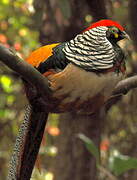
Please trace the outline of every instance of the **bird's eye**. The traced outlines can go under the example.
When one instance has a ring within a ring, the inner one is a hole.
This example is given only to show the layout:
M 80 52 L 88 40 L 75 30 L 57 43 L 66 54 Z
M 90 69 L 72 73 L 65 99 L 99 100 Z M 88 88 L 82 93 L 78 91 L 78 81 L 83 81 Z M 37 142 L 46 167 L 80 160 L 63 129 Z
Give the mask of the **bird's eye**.
M 109 27 L 107 32 L 106 32 L 108 40 L 111 42 L 118 42 L 120 40 L 124 38 L 121 38 L 121 31 L 116 27 Z
M 113 33 L 114 38 L 118 39 L 117 38 L 119 37 L 118 30 L 117 28 L 112 28 L 111 31 L 112 35 Z
M 125 38 L 129 39 L 129 37 L 124 30 L 120 30 L 119 28 L 113 26 L 113 28 L 111 25 L 111 28 L 110 26 L 106 32 L 106 36 L 108 40 L 112 43 L 116 43 L 121 40 Z
M 117 38 L 119 37 L 118 33 L 114 33 L 114 37 Z

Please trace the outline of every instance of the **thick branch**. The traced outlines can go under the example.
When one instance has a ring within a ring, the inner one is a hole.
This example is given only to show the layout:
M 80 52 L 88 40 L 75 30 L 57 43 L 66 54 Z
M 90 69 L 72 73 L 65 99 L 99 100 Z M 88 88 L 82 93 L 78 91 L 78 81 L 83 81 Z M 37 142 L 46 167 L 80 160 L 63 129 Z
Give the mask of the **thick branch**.
M 19 57 L 11 50 L 6 48 L 2 45 L 0 45 L 0 61 L 1 61 L 5 64 L 10 68 L 16 72 L 20 75 L 27 81 L 36 87 L 36 88 L 40 89 L 39 87 L 41 87 L 41 92 L 45 92 L 49 94 L 51 93 L 51 92 L 48 85 L 48 80 L 43 76 L 42 76 L 40 72 L 39 72 L 32 66 L 25 61 L 23 60 Z

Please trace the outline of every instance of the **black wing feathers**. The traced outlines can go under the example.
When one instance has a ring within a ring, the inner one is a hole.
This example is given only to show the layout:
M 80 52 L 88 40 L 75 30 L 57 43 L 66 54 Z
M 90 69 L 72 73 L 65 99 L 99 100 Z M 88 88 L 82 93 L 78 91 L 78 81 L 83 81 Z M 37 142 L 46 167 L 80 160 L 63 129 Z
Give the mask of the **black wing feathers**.
M 63 48 L 65 43 L 63 43 L 59 45 L 54 48 L 53 49 L 53 55 L 48 58 L 48 59 L 41 63 L 37 69 L 38 71 L 42 73 L 42 74 L 50 69 L 59 69 L 63 70 L 68 64 L 69 62 L 66 58 L 64 52 L 62 51 L 62 47 Z

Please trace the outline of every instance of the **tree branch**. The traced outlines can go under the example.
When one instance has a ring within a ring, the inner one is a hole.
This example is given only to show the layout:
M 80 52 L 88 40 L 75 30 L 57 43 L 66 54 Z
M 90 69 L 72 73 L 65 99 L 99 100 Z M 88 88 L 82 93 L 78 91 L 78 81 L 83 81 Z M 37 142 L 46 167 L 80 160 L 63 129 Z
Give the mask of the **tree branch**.
M 128 92 L 129 91 L 134 88 L 137 88 L 137 75 L 130 77 L 123 80 L 118 83 L 113 92 L 113 95 L 120 94 L 127 94 Z
M 21 76 L 27 81 L 36 87 L 36 88 L 41 90 L 41 93 L 45 92 L 49 95 L 51 94 L 51 90 L 49 89 L 48 82 L 47 78 L 41 75 L 41 73 L 37 71 L 34 67 L 29 64 L 16 55 L 16 53 L 0 44 L 0 61 L 1 61 L 5 64 L 10 68 L 16 72 Z
M 126 94 L 132 89 L 137 88 L 137 75 L 130 77 L 123 80 L 118 83 L 115 88 L 113 92 L 111 97 L 109 98 L 105 104 L 106 111 L 108 111 L 111 107 L 113 105 L 117 103 L 117 101 L 119 101 L 122 97 L 122 96 Z

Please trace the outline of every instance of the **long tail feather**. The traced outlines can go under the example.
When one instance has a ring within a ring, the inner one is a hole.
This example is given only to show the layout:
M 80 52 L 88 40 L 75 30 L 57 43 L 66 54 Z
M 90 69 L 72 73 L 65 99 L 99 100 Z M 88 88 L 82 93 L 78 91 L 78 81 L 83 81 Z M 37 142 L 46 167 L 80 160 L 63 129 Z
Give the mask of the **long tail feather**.
M 28 106 L 25 114 L 24 121 L 21 126 L 18 137 L 17 137 L 13 153 L 12 158 L 10 164 L 9 171 L 8 175 L 7 180 L 30 180 L 33 168 L 34 168 L 35 163 L 39 149 L 42 139 L 44 131 L 48 116 L 48 113 L 46 112 L 37 112 L 32 109 L 31 106 Z

